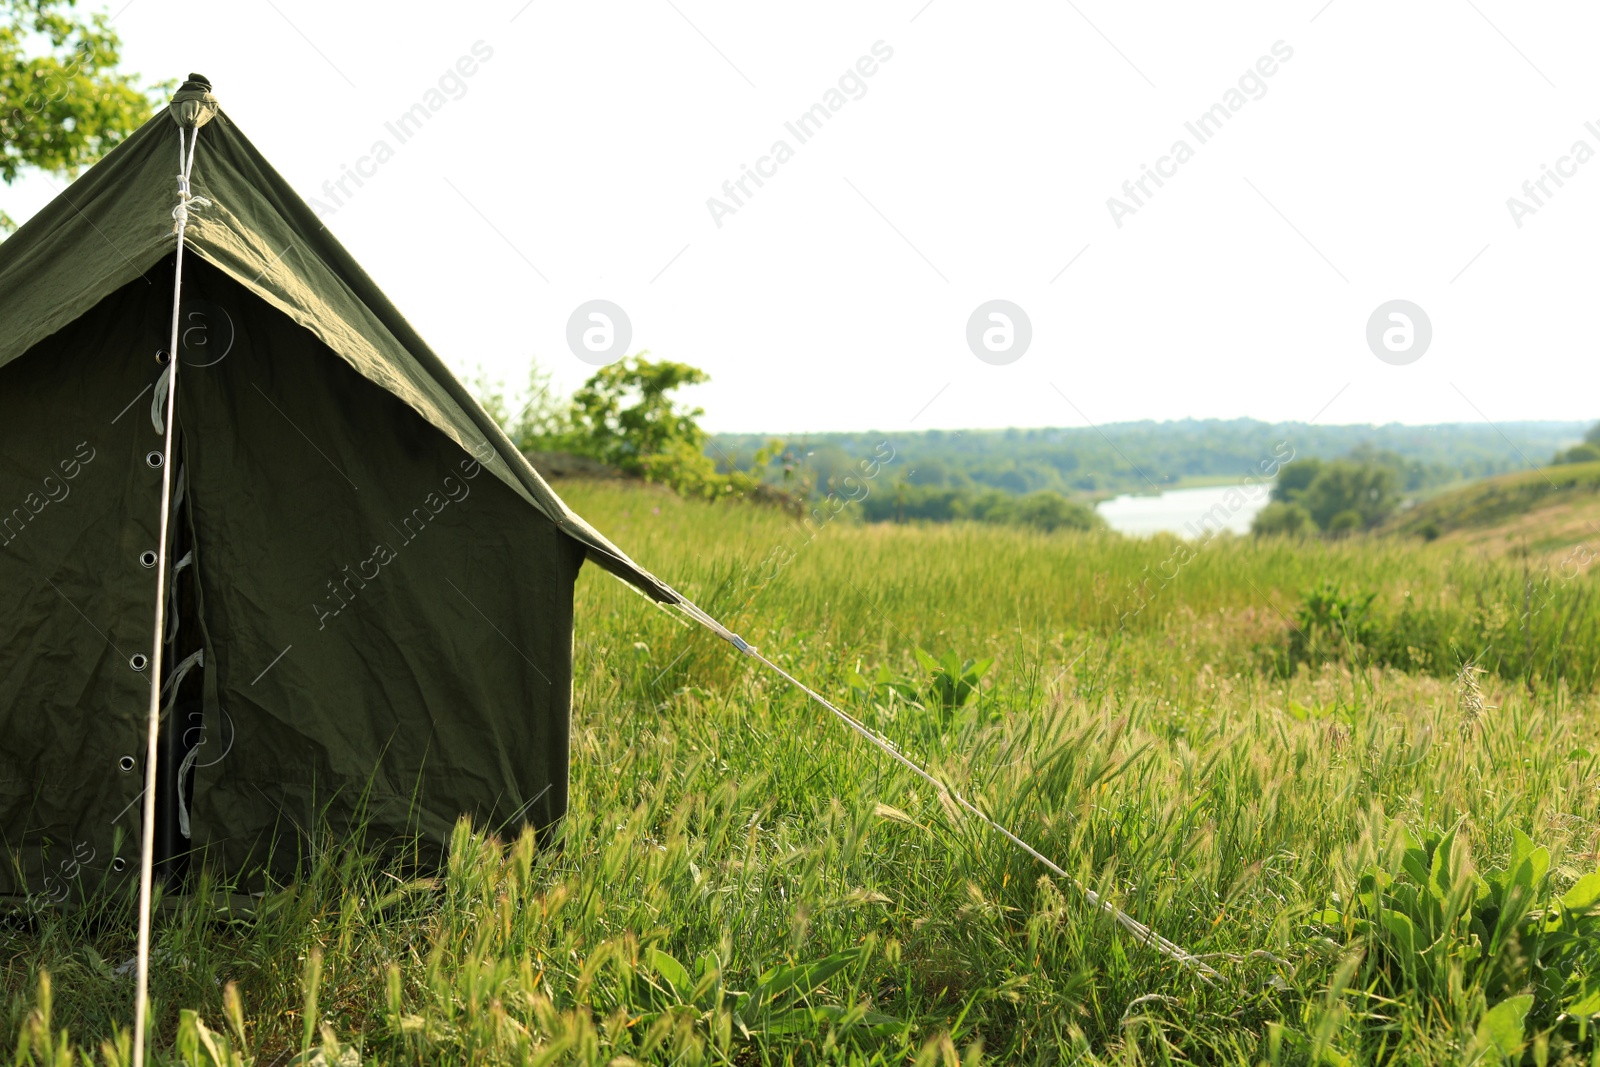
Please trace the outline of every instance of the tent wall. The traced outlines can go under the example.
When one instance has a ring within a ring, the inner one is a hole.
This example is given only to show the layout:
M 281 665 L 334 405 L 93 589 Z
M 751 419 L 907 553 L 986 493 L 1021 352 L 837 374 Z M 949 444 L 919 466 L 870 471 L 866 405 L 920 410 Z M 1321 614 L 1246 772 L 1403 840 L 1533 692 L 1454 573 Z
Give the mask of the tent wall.
M 325 828 L 346 839 L 359 828 L 374 845 L 414 837 L 425 863 L 437 858 L 458 815 L 503 832 L 551 825 L 566 811 L 573 587 L 586 550 L 488 469 L 504 460 L 489 446 L 473 456 L 278 310 L 203 260 L 186 266 L 178 404 L 185 531 L 195 550 L 193 620 L 204 648 L 203 725 L 189 811 L 195 849 L 228 878 L 270 866 L 286 875 L 304 853 L 307 835 Z M 0 868 L 0 897 L 26 893 L 64 898 L 133 875 L 138 843 L 148 676 L 128 666 L 133 653 L 148 652 L 155 580 L 138 556 L 154 545 L 161 476 L 145 459 L 161 442 L 150 415 L 170 304 L 170 263 L 131 283 L 0 371 L 0 504 L 16 517 L 0 514 L 0 587 L 18 608 L 0 617 Z
M 169 670 L 191 647 L 203 648 L 205 667 L 181 689 L 168 729 L 158 803 L 162 820 L 189 815 L 194 845 L 231 876 L 274 856 L 287 870 L 309 831 L 365 826 L 372 841 L 413 834 L 438 845 L 460 813 L 494 829 L 550 825 L 565 811 L 573 581 L 586 557 L 664 604 L 681 598 L 568 509 L 315 215 L 224 113 L 200 130 L 193 187 L 211 203 L 195 206 L 187 229 L 178 408 L 183 493 L 175 535 L 196 560 L 176 584 L 181 637 L 167 652 Z M 149 678 L 127 664 L 149 650 L 155 576 L 138 558 L 155 547 L 161 475 L 144 457 L 162 441 L 149 416 L 171 312 L 177 126 L 162 112 L 0 244 L 0 592 L 10 610 L 0 621 L 0 894 L 67 898 L 106 879 L 127 881 L 136 865 Z M 167 782 L 194 741 L 198 767 L 180 792 Z
M 552 824 L 566 808 L 573 590 L 584 549 L 411 408 L 355 372 L 312 335 L 216 270 L 199 263 L 184 285 L 193 352 L 181 374 L 179 403 L 206 632 L 207 730 L 195 790 L 195 842 L 236 871 L 271 846 L 285 864 L 293 858 L 295 832 L 325 823 L 341 833 L 363 823 L 374 841 L 414 832 L 440 847 L 459 814 L 471 814 L 479 826 L 508 830 Z M 484 447 L 487 463 L 504 462 Z
M 153 384 L 161 370 L 154 358 L 168 327 L 160 306 L 171 301 L 170 271 L 162 282 L 152 270 L 150 280 L 137 280 L 0 370 L 0 587 L 5 601 L 0 627 L 0 897 L 25 892 L 62 903 L 104 880 L 132 879 L 137 863 L 148 675 L 132 668 L 130 659 L 150 651 L 155 572 L 140 563 L 140 554 L 155 547 L 162 471 L 147 464 L 146 453 L 161 446 L 148 415 Z

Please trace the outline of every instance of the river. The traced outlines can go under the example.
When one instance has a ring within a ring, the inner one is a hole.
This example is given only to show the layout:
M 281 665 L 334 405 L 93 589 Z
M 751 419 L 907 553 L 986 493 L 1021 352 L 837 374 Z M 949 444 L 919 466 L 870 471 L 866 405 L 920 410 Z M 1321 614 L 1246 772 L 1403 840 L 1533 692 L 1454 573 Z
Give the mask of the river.
M 1187 538 L 1225 529 L 1246 534 L 1255 515 L 1268 501 L 1268 484 L 1258 483 L 1253 485 L 1213 486 L 1168 490 L 1155 495 L 1123 495 L 1101 502 L 1097 507 L 1098 512 L 1114 530 L 1127 535 L 1145 536 L 1161 532 L 1171 532 Z

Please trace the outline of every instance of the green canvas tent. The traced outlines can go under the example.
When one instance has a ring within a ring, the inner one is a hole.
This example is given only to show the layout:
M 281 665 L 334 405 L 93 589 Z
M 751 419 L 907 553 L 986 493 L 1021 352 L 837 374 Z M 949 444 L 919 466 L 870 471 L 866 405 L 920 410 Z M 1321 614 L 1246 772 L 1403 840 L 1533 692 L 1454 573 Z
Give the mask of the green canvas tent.
M 233 875 L 293 865 L 309 830 L 364 825 L 374 838 L 412 837 L 438 850 L 461 813 L 502 832 L 554 825 L 566 808 L 574 578 L 586 558 L 669 605 L 680 599 L 565 506 L 303 202 L 221 111 L 199 131 L 192 184 L 197 200 L 186 225 L 178 352 L 167 353 L 173 300 L 178 127 L 165 111 L 125 141 L 0 246 L 0 814 L 0 896 L 67 901 L 138 877 L 162 475 L 172 476 L 156 855 L 170 870 L 194 849 Z M 164 373 L 177 358 L 174 460 L 162 471 Z

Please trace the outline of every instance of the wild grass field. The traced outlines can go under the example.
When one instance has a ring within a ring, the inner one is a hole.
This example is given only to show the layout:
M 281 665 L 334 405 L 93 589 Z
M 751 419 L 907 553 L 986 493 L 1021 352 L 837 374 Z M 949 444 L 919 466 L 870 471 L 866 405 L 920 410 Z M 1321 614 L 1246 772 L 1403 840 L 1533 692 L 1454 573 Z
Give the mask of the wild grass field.
M 153 982 L 159 1056 L 178 1063 L 853 1063 L 1600 1064 L 1593 1017 L 1600 1011 L 1600 604 L 1587 560 L 1487 558 L 1415 539 L 1175 541 L 994 527 L 857 525 L 849 513 L 807 526 L 774 509 L 708 505 L 626 485 L 563 484 L 573 508 L 777 662 L 856 715 L 1094 890 L 1202 959 L 1214 977 L 1159 955 L 1025 855 L 756 663 L 590 567 L 580 581 L 571 809 L 557 849 L 457 832 L 447 873 L 419 880 L 343 843 L 327 842 L 313 869 L 249 917 L 219 918 L 205 886 L 159 924 Z M 0 926 L 0 1022 L 19 1063 L 124 1062 L 132 986 L 115 968 L 133 953 L 131 911 L 111 904 L 102 912 Z

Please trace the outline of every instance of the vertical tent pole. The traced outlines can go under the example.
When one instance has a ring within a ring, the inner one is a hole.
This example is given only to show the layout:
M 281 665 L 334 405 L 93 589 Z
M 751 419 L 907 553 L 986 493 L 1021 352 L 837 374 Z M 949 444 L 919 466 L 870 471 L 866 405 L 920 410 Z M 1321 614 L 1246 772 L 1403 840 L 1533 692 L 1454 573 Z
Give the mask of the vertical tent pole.
M 185 147 L 187 128 L 179 123 L 179 205 L 175 212 L 176 260 L 166 381 L 165 417 L 153 635 L 150 662 L 150 697 L 148 706 L 145 781 L 141 825 L 142 835 L 139 880 L 139 906 L 136 966 L 136 994 L 132 1062 L 135 1067 L 144 1067 L 144 1045 L 148 1000 L 150 942 L 152 919 L 153 874 L 162 673 L 177 381 L 179 364 L 180 305 L 185 233 L 190 197 L 188 181 L 200 128 L 196 125 Z

